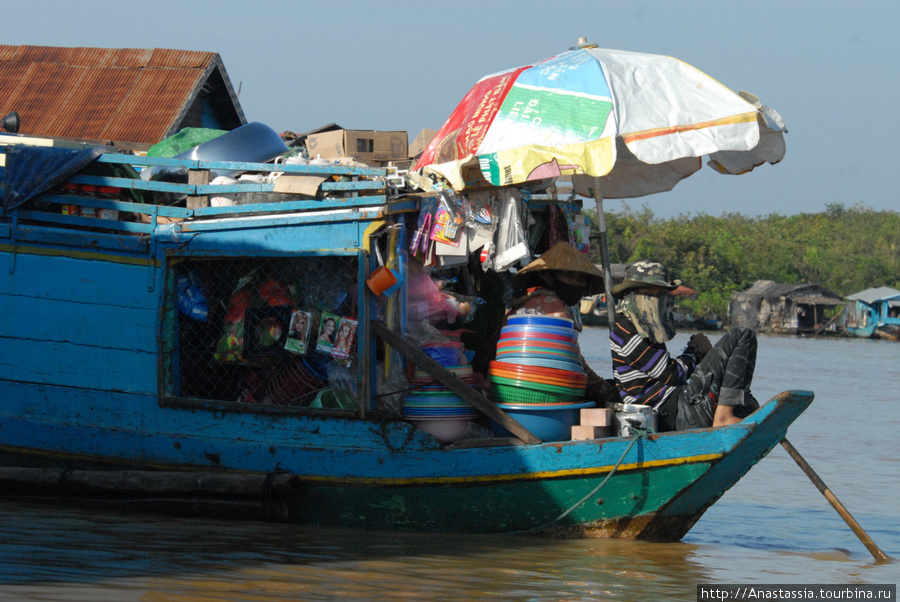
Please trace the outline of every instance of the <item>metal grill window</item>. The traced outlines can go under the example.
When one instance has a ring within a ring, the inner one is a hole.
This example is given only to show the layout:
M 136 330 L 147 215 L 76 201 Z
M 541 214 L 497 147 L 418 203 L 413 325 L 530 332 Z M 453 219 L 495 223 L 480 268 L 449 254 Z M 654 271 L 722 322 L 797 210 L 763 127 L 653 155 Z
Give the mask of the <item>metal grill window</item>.
M 167 394 L 173 397 L 277 406 L 310 406 L 348 409 L 357 407 L 356 335 L 358 258 L 354 256 L 279 257 L 211 259 L 169 258 L 166 330 L 163 335 Z

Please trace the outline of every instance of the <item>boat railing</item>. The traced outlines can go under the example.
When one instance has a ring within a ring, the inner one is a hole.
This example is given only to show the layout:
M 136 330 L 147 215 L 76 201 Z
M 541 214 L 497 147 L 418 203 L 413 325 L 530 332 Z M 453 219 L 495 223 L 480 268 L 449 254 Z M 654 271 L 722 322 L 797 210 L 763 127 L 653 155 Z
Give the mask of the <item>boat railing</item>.
M 241 217 L 249 214 L 299 212 L 385 205 L 400 181 L 395 168 L 333 164 L 327 165 L 210 161 L 151 157 L 104 152 L 92 164 L 128 166 L 119 171 L 132 171 L 135 176 L 90 174 L 82 171 L 14 210 L 18 220 L 141 234 L 152 233 L 158 223 L 213 218 Z M 313 185 L 315 192 L 310 194 L 277 191 L 276 181 L 285 176 L 300 176 Z M 237 178 L 237 174 L 258 174 L 257 181 L 220 184 L 210 183 L 210 175 L 225 172 Z M 140 171 L 152 168 L 160 169 L 171 181 L 140 178 Z M 10 216 L 14 211 L 2 210 L 5 215 Z M 0 166 L 0 180 L 6 176 Z

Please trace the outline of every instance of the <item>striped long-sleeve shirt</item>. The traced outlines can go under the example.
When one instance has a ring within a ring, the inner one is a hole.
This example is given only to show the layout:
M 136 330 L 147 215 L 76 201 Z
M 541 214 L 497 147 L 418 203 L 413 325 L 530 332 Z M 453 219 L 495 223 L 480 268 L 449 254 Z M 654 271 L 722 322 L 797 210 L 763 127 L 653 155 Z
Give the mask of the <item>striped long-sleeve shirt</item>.
M 678 387 L 686 382 L 696 367 L 697 361 L 693 353 L 687 353 L 675 358 L 671 357 L 664 344 L 653 344 L 638 334 L 630 319 L 621 312 L 617 312 L 614 328 L 610 335 L 610 341 L 615 381 L 622 403 L 643 404 L 658 409 L 662 404 Z

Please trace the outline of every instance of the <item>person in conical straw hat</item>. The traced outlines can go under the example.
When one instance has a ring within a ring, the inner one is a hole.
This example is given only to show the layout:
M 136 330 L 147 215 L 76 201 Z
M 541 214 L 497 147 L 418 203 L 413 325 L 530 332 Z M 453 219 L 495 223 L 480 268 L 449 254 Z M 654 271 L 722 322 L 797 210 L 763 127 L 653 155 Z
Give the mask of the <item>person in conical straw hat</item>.
M 749 390 L 756 362 L 757 340 L 755 332 L 749 328 L 737 327 L 730 330 L 713 347 L 707 337 L 701 333 L 693 335 L 683 352 L 677 357 L 670 356 L 665 343 L 675 336 L 670 294 L 681 282 L 671 279 L 665 266 L 657 261 L 641 260 L 626 267 L 624 280 L 610 289 L 617 301 L 614 329 L 609 332 L 616 386 L 622 403 L 648 405 L 659 415 L 659 430 L 677 430 L 724 425 L 737 422 L 759 407 Z
M 604 292 L 603 272 L 591 262 L 586 255 L 567 242 L 559 242 L 519 271 L 512 278 L 513 286 L 525 292 L 509 304 L 506 317 L 517 315 L 536 315 L 562 317 L 572 321 L 574 330 L 582 330 L 580 314 L 576 306 L 583 297 Z M 585 398 L 605 404 L 618 399 L 613 380 L 607 380 L 597 375 L 581 355 L 582 368 L 588 377 Z
M 513 285 L 525 289 L 540 289 L 554 293 L 569 307 L 578 303 L 582 297 L 600 293 L 604 290 L 602 271 L 590 261 L 586 255 L 568 243 L 562 242 L 557 244 L 520 270 L 512 279 Z

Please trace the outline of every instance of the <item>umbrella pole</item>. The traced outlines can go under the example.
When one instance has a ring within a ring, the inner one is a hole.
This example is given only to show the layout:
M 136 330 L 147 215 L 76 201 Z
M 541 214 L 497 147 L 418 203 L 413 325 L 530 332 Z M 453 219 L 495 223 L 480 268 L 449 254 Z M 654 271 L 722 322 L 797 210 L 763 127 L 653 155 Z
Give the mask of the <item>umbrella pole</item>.
M 598 219 L 598 225 L 601 249 L 601 258 L 603 273 L 604 286 L 606 298 L 608 321 L 610 331 L 611 333 L 615 322 L 615 309 L 611 290 L 612 286 L 611 269 L 605 216 L 603 206 L 603 196 L 599 189 L 599 183 L 594 187 L 594 196 Z

